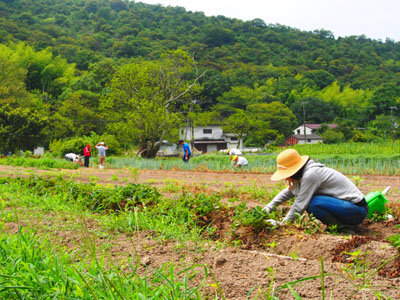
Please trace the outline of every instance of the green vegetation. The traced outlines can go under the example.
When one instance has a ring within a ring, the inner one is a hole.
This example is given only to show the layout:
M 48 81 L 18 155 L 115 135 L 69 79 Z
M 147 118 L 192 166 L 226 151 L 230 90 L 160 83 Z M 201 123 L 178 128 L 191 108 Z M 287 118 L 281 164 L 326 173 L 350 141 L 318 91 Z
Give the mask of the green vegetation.
M 14 166 L 33 167 L 43 169 L 59 168 L 66 169 L 75 169 L 79 168 L 79 165 L 70 162 L 65 160 L 65 159 L 43 158 L 16 157 L 7 157 L 0 160 L 0 165 L 10 165 Z
M 34 176 L 26 178 L 0 178 L 0 216 L 1 234 L 0 266 L 2 273 L 2 287 L 0 297 L 10 299 L 41 299 L 67 297 L 83 299 L 138 299 L 142 298 L 209 299 L 225 299 L 224 294 L 210 268 L 202 264 L 187 264 L 182 262 L 172 262 L 140 271 L 143 266 L 135 250 L 142 243 L 139 231 L 146 231 L 161 244 L 168 239 L 180 242 L 176 251 L 184 247 L 201 251 L 204 241 L 209 248 L 212 239 L 231 242 L 240 245 L 248 235 L 258 236 L 274 228 L 265 224 L 266 214 L 259 207 L 248 209 L 242 204 L 230 209 L 222 204 L 218 195 L 192 194 L 184 189 L 176 190 L 178 199 L 168 199 L 161 196 L 157 190 L 146 185 L 130 184 L 123 186 L 100 186 L 94 183 L 82 184 L 60 177 L 41 177 Z M 347 253 L 356 258 L 355 262 L 346 264 L 343 273 L 325 273 L 322 258 L 320 274 L 295 280 L 275 287 L 274 276 L 276 270 L 269 268 L 267 272 L 268 283 L 265 288 L 254 287 L 248 293 L 254 300 L 264 296 L 274 300 L 283 289 L 289 289 L 291 294 L 301 299 L 294 287 L 310 280 L 320 280 L 322 300 L 325 292 L 325 279 L 330 277 L 348 281 L 353 289 L 348 291 L 353 295 L 370 291 L 381 297 L 386 296 L 373 285 L 373 276 L 390 261 L 385 261 L 376 269 L 369 270 L 365 253 Z M 127 260 L 116 262 L 106 253 L 110 244 L 97 245 L 95 239 L 112 239 L 117 232 L 126 232 L 131 239 L 133 251 Z M 59 246 L 56 237 L 60 227 L 59 221 L 73 231 L 75 236 L 81 238 L 83 247 L 66 248 Z M 293 225 L 307 233 L 319 232 L 314 219 L 298 216 Z M 220 236 L 217 228 L 219 218 L 232 221 L 231 236 Z M 7 232 L 10 222 L 35 226 L 20 226 L 13 234 Z M 284 214 L 283 210 L 274 212 L 267 217 L 280 218 Z M 86 221 L 98 223 L 95 228 L 87 228 Z M 292 259 L 300 259 L 294 250 L 291 255 Z M 397 246 L 398 239 L 393 239 L 393 245 Z M 211 295 L 209 287 L 215 288 Z M 194 242 L 190 247 L 188 241 Z
M 0 89 L 0 153 L 29 150 L 38 145 L 47 147 L 55 141 L 69 141 L 75 138 L 83 138 L 82 143 L 93 142 L 93 135 L 111 145 L 110 150 L 120 153 L 137 146 L 144 156 L 153 157 L 161 140 L 167 139 L 173 142 L 178 141 L 178 128 L 193 124 L 221 124 L 239 136 L 244 136 L 246 145 L 263 146 L 273 139 L 278 145 L 299 124 L 303 123 L 303 107 L 307 112 L 307 123 L 338 123 L 338 129 L 321 129 L 319 133 L 329 144 L 345 141 L 363 142 L 391 140 L 392 127 L 399 123 L 398 113 L 400 94 L 399 74 L 400 44 L 389 39 L 384 42 L 372 40 L 365 36 L 354 36 L 336 39 L 329 30 L 302 31 L 282 25 L 268 24 L 261 20 L 242 21 L 221 16 L 207 17 L 201 12 L 188 12 L 181 8 L 115 0 L 39 1 L 9 0 L 0 2 L 0 9 L 3 13 L 0 18 L 0 86 L 5 88 Z M 396 139 L 399 134 L 397 128 L 393 134 Z M 83 150 L 74 148 L 75 153 Z
M 375 174 L 386 175 L 395 175 L 399 174 L 400 166 L 400 146 L 399 141 L 393 144 L 388 142 L 379 144 L 371 143 L 345 143 L 333 145 L 321 144 L 315 144 L 297 145 L 293 147 L 298 150 L 301 155 L 309 155 L 311 158 L 339 171 L 349 175 Z M 148 169 L 185 170 L 190 170 L 205 171 L 209 170 L 222 171 L 233 171 L 228 158 L 226 154 L 208 154 L 206 155 L 194 156 L 189 163 L 184 163 L 181 158 L 164 158 L 146 159 L 139 157 L 130 157 L 126 156 L 122 157 L 115 156 L 107 157 L 107 166 L 111 168 L 128 168 L 132 170 Z M 78 166 L 64 160 L 56 159 L 51 159 L 49 155 L 45 158 L 39 159 L 35 159 L 27 157 L 8 157 L 4 159 L 0 159 L 0 164 L 7 165 L 30 166 L 41 168 L 78 168 Z M 248 172 L 262 172 L 271 173 L 276 170 L 276 154 L 283 149 L 273 149 L 277 152 L 264 155 L 246 155 L 249 162 Z M 96 164 L 96 157 L 91 160 Z M 73 147 L 74 143 L 67 147 Z
M 37 235 L 32 231 L 20 229 L 18 233 L 14 235 L 0 234 L 1 245 L 0 258 L 2 285 L 0 296 L 4 299 L 47 299 L 51 298 L 58 299 L 62 298 L 67 299 L 145 299 L 157 297 L 165 298 L 172 297 L 179 299 L 204 299 L 202 288 L 207 277 L 207 268 L 203 265 L 194 265 L 187 268 L 181 269 L 170 263 L 161 266 L 151 274 L 144 276 L 137 273 L 139 262 L 132 260 L 124 268 L 130 270 L 129 274 L 124 273 L 119 266 L 107 266 L 93 256 L 82 262 L 76 261 L 72 254 L 53 247 L 50 241 Z M 200 283 L 192 284 L 199 272 L 204 279 Z
M 400 253 L 400 234 L 395 234 L 397 235 L 393 235 L 387 238 L 387 240 L 391 243 L 393 247 L 397 248 Z M 396 226 L 399 227 L 399 225 Z

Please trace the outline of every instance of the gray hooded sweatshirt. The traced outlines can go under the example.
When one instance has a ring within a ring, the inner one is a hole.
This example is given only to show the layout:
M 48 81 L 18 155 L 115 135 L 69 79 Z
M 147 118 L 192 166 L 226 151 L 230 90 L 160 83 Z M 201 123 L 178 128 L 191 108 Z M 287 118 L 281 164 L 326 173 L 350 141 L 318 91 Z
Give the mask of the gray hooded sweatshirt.
M 277 194 L 274 198 L 266 207 L 272 209 L 281 204 L 294 197 L 297 198 L 282 222 L 291 221 L 294 219 L 296 213 L 302 214 L 306 210 L 314 195 L 324 195 L 343 200 L 351 201 L 353 203 L 358 203 L 363 199 L 364 195 L 355 185 L 351 180 L 336 170 L 326 167 L 322 164 L 310 159 L 306 164 L 304 169 L 302 178 L 291 188 L 288 187 Z

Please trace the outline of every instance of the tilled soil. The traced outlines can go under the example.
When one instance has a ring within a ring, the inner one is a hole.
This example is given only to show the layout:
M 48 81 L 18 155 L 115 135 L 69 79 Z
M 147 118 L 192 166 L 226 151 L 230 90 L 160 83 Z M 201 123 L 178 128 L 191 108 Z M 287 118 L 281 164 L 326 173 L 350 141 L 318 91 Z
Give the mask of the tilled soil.
M 377 299 L 373 291 L 378 291 L 393 299 L 400 299 L 399 261 L 390 261 L 399 254 L 398 250 L 391 247 L 386 238 L 391 235 L 400 233 L 398 217 L 394 219 L 382 222 L 373 222 L 366 220 L 353 235 L 333 235 L 322 233 L 306 234 L 293 225 L 284 226 L 269 232 L 250 237 L 248 243 L 240 247 L 217 248 L 214 243 L 207 244 L 181 243 L 170 241 L 161 242 L 151 237 L 152 232 L 143 232 L 132 235 L 116 233 L 106 239 L 96 238 L 91 241 L 99 248 L 105 249 L 108 258 L 115 263 L 122 263 L 130 258 L 137 258 L 141 263 L 140 272 L 156 270 L 161 264 L 173 262 L 182 267 L 199 263 L 207 265 L 213 276 L 208 277 L 208 293 L 221 295 L 221 290 L 226 299 L 254 299 L 258 294 L 260 299 L 268 299 L 269 290 L 273 290 L 284 284 L 314 276 L 320 276 L 314 279 L 302 281 L 292 288 L 304 299 L 322 299 L 322 293 L 328 299 Z M 127 170 L 93 169 L 47 171 L 5 166 L 0 166 L 0 176 L 26 176 L 39 173 L 53 175 L 61 171 L 79 181 L 87 182 L 96 178 L 97 182 L 103 184 L 125 184 L 129 182 L 148 183 L 160 189 L 169 183 L 196 188 L 212 193 L 226 188 L 227 184 L 241 185 L 271 186 L 270 174 L 179 171 L 157 170 L 140 170 L 136 178 Z M 49 215 L 49 219 L 34 221 L 28 217 L 17 222 L 6 224 L 11 232 L 15 232 L 20 225 L 36 226 L 51 236 L 54 240 L 70 249 L 86 246 L 89 233 L 97 231 L 100 226 L 96 220 L 80 220 L 88 230 L 85 236 L 81 233 L 62 227 L 70 222 L 78 222 L 74 217 Z M 384 189 L 387 185 L 392 187 L 387 197 L 389 204 L 397 207 L 399 199 L 400 176 L 378 176 L 366 175 L 361 177 L 360 188 L 364 193 Z M 288 288 L 273 292 L 280 299 L 295 299 Z M 250 206 L 261 205 L 257 200 L 247 198 Z M 325 274 L 323 289 L 321 285 L 321 274 Z

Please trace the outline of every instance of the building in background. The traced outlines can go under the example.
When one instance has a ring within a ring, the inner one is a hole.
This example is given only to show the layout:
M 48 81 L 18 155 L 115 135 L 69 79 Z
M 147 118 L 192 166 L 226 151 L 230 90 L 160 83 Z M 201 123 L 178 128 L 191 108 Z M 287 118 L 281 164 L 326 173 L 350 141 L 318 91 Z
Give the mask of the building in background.
M 301 125 L 292 131 L 296 135 L 304 135 L 304 129 L 305 127 L 306 135 L 310 135 L 316 132 L 314 131 L 318 129 L 323 125 L 321 124 L 305 124 L 305 126 L 303 125 Z M 337 128 L 338 125 L 336 124 L 327 124 L 325 125 L 329 127 L 327 128 Z
M 323 142 L 323 138 L 315 133 L 315 130 L 319 129 L 322 125 L 323 124 L 304 124 L 306 125 L 301 125 L 295 129 L 293 130 L 293 134 L 286 138 L 286 145 L 305 144 L 305 143 L 310 144 L 321 143 Z M 338 124 L 327 124 L 328 128 L 337 128 Z
M 191 144 L 195 149 L 204 153 L 214 152 L 225 149 L 232 148 L 242 148 L 243 144 L 243 140 L 238 141 L 233 133 L 229 133 L 223 132 L 222 125 L 210 125 L 208 126 L 197 126 L 192 128 L 190 127 L 180 129 L 180 139 L 184 140 Z

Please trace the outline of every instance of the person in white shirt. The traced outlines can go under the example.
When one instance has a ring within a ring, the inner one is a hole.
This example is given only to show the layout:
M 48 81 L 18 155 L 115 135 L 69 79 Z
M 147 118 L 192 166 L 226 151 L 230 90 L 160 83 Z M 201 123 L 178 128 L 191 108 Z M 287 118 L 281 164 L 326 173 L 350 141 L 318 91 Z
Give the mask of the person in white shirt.
M 239 149 L 233 148 L 235 149 L 227 149 L 227 154 L 231 156 L 232 159 L 232 156 L 241 156 L 242 154 L 242 153 Z
M 247 159 L 242 156 L 233 156 L 232 161 L 236 163 L 235 164 L 234 167 L 236 168 L 240 168 L 248 165 L 248 163 Z
M 81 160 L 79 155 L 72 153 L 69 153 L 65 154 L 64 158 L 68 161 L 75 162 L 73 163 L 77 163 Z
M 105 165 L 106 157 L 106 150 L 108 150 L 108 148 L 105 144 L 104 142 L 100 142 L 95 146 L 98 151 L 99 159 L 99 167 L 100 169 L 104 169 Z
M 236 162 L 233 159 L 234 156 L 242 156 L 242 152 L 238 149 L 234 148 L 232 149 L 227 149 L 227 154 L 230 155 L 231 165 L 232 167 L 235 166 Z

